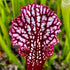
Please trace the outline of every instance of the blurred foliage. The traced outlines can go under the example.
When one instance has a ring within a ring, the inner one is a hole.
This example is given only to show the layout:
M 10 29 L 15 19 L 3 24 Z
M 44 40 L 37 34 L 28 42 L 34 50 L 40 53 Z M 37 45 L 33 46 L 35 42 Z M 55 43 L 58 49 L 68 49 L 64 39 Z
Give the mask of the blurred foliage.
M 55 47 L 54 55 L 46 60 L 46 61 L 43 67 L 44 69 L 45 70 L 52 66 L 53 65 L 53 61 L 57 59 L 58 59 L 58 63 L 61 63 L 61 60 L 64 65 L 62 67 L 62 70 L 64 69 L 64 66 L 67 62 L 69 64 L 68 67 L 69 65 L 69 70 L 70 70 L 70 1 L 68 0 L 36 0 L 37 3 L 39 4 L 43 4 L 49 6 L 50 9 L 54 10 L 60 20 L 61 20 L 62 24 L 61 28 L 61 32 L 58 36 L 58 37 L 60 41 L 60 43 L 53 47 Z M 11 22 L 13 18 L 17 17 L 20 13 L 20 8 L 25 6 L 26 5 L 30 3 L 33 3 L 34 1 L 35 0 L 9 0 L 9 2 L 8 2 L 5 0 L 0 0 L 0 47 L 6 54 L 8 58 L 9 56 L 9 60 L 10 58 L 12 62 L 13 60 L 13 64 L 14 63 L 22 70 L 24 69 L 25 70 L 25 62 L 24 58 L 20 56 L 21 58 L 22 65 L 21 63 L 20 63 L 18 58 L 12 53 L 11 48 L 12 47 L 10 37 L 9 35 L 10 23 Z M 62 54 L 58 54 L 60 53 L 61 50 L 62 52 Z M 3 65 L 1 62 L 0 65 Z M 9 4 L 10 2 L 10 6 Z

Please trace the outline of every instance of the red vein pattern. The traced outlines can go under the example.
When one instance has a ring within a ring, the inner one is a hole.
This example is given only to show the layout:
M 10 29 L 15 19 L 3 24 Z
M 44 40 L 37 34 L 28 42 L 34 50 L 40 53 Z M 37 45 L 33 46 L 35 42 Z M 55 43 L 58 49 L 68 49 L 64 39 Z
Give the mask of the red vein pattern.
M 12 26 L 9 33 L 12 38 L 12 44 L 15 46 L 19 46 L 18 51 L 20 55 L 25 57 L 26 62 L 27 70 L 42 70 L 43 65 L 47 57 L 49 57 L 53 55 L 53 51 L 54 51 L 53 45 L 54 45 L 60 41 L 57 38 L 57 34 L 61 31 L 60 28 L 61 23 L 54 11 L 51 10 L 47 7 L 49 6 L 42 5 L 38 5 L 35 3 L 31 4 L 30 4 L 22 8 L 21 9 L 21 13 L 16 19 L 15 17 L 11 23 L 12 23 Z

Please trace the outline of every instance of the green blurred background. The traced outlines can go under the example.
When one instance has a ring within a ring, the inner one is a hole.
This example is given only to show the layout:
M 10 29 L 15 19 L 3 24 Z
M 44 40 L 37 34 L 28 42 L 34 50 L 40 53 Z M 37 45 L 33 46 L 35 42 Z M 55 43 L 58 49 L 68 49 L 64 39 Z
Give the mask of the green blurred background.
M 20 13 L 20 8 L 26 6 L 24 5 L 28 5 L 30 3 L 34 3 L 34 0 L 0 0 L 0 70 L 9 70 L 10 67 L 12 70 L 15 70 L 12 68 L 11 67 L 14 67 L 15 69 L 16 70 L 26 70 L 26 67 L 24 57 L 19 56 L 18 52 L 17 51 L 17 46 L 16 48 L 12 46 L 11 41 L 11 37 L 9 35 L 9 30 L 11 26 L 11 25 L 10 21 L 11 22 L 13 18 L 17 17 Z M 52 57 L 48 58 L 47 59 L 43 67 L 43 70 L 70 70 L 70 0 L 36 0 L 37 4 L 43 4 L 47 6 L 54 11 L 55 11 L 55 12 L 60 20 L 61 20 L 62 24 L 61 27 L 61 31 L 58 35 L 58 38 L 60 42 L 56 45 L 53 47 L 55 48 L 54 51 L 54 55 Z

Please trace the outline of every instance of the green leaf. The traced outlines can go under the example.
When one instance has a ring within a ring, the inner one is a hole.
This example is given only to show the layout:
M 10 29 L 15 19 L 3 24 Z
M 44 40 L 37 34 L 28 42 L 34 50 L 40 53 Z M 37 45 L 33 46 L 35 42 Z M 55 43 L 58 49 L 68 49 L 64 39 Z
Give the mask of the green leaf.
M 54 0 L 50 0 L 48 5 L 50 9 L 52 7 L 53 1 Z
M 20 0 L 11 0 L 12 6 L 13 16 L 14 18 L 18 16 L 20 13 Z
M 11 42 L 9 38 L 9 33 L 6 26 L 2 20 L 1 19 L 0 17 L 0 26 L 2 30 L 4 37 L 8 46 L 11 47 Z
M 46 5 L 46 1 L 48 0 L 41 0 L 41 2 L 39 3 Z
M 20 8 L 25 6 L 26 5 L 26 1 L 24 0 L 20 0 Z
M 60 13 L 61 9 L 60 11 L 61 7 L 60 8 L 61 4 L 61 0 L 57 0 L 57 15 L 59 19 L 60 17 Z
M 10 11 L 6 0 L 4 0 L 5 6 L 7 11 L 10 13 Z
M 24 57 L 21 56 L 22 63 L 24 67 L 26 66 L 26 63 Z M 25 70 L 25 68 L 24 69 Z

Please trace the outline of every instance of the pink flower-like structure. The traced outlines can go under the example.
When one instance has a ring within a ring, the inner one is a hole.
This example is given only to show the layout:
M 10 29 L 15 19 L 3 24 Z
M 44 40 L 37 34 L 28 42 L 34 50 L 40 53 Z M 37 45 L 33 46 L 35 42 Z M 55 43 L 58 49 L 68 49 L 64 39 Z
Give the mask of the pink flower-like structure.
M 9 33 L 12 38 L 12 44 L 15 46 L 19 46 L 18 51 L 21 56 L 25 56 L 24 57 L 26 61 L 27 70 L 42 70 L 44 62 L 45 62 L 46 58 L 52 56 L 53 54 L 54 49 L 53 46 L 54 45 L 60 41 L 57 38 L 57 34 L 61 31 L 60 28 L 61 23 L 54 11 L 51 10 L 47 7 L 49 6 L 42 5 L 38 5 L 35 3 L 31 4 L 30 4 L 22 8 L 21 9 L 21 13 L 16 19 L 15 17 L 11 23 L 12 23 L 12 26 Z

